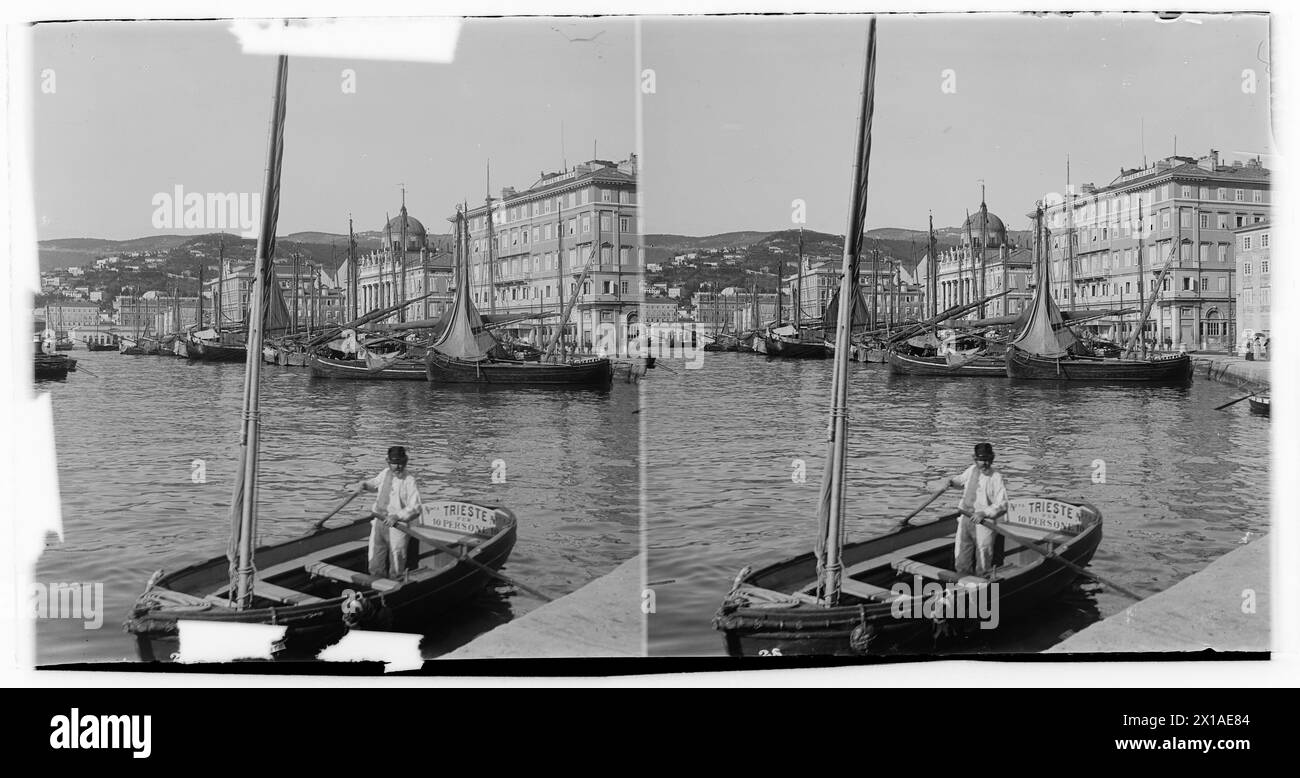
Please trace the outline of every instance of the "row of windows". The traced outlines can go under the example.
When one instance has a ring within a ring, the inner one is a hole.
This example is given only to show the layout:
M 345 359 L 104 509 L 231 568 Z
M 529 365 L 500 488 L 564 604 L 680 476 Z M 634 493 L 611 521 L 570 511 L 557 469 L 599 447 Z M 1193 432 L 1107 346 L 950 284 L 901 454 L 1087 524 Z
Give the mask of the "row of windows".
M 1158 197 L 1153 198 L 1151 193 L 1139 193 L 1099 197 L 1086 195 L 1075 203 L 1072 214 L 1067 214 L 1067 210 L 1059 205 L 1052 207 L 1047 220 L 1050 226 L 1057 228 L 1067 226 L 1071 216 L 1075 226 L 1128 223 L 1136 224 L 1144 207 L 1148 208 L 1154 202 L 1170 201 L 1171 184 L 1160 186 Z M 1180 185 L 1180 199 L 1193 199 L 1197 193 L 1200 201 L 1211 202 L 1265 203 L 1264 189 L 1194 187 L 1187 185 Z
M 499 303 L 534 300 L 547 300 L 554 296 L 558 298 L 560 286 L 548 284 L 528 287 L 515 287 L 508 290 L 498 290 L 495 299 Z M 616 288 L 621 295 L 628 295 L 630 290 L 630 281 L 617 282 L 605 280 L 600 283 L 601 294 L 615 294 Z M 475 303 L 484 304 L 489 301 L 489 293 L 484 291 L 474 293 Z M 583 281 L 581 294 L 588 295 L 592 293 L 593 281 Z M 578 292 L 577 282 L 570 282 L 568 292 L 571 297 Z
M 1256 295 L 1256 290 L 1250 289 L 1242 289 L 1239 300 L 1243 305 L 1252 306 L 1257 303 L 1261 305 L 1271 305 L 1271 289 L 1267 287 L 1257 290 L 1260 294 Z
M 494 211 L 494 224 L 506 224 L 551 213 L 567 208 L 573 208 L 589 204 L 594 201 L 605 203 L 636 204 L 636 192 L 631 189 L 611 189 L 599 187 L 589 187 L 552 197 L 548 197 Z M 471 219 L 471 230 L 485 230 L 487 226 L 485 215 Z
M 508 278 L 559 270 L 560 253 L 555 251 L 540 254 L 498 260 L 491 264 L 497 281 Z M 638 256 L 630 246 L 620 246 L 616 264 L 612 246 L 604 245 L 600 247 L 600 265 L 611 265 L 633 267 Z M 574 271 L 586 265 L 591 252 L 586 249 L 569 248 L 567 252 L 566 270 Z M 481 262 L 472 266 L 474 281 L 479 281 L 489 263 Z
M 1269 260 L 1265 259 L 1260 261 L 1259 270 L 1260 274 L 1268 274 L 1270 271 Z M 1248 276 L 1252 275 L 1253 265 L 1251 262 L 1243 262 L 1243 275 Z
M 1256 236 L 1246 235 L 1241 237 L 1242 243 L 1242 249 L 1246 251 L 1252 250 L 1252 247 L 1263 249 L 1269 247 L 1269 233 L 1265 232 Z

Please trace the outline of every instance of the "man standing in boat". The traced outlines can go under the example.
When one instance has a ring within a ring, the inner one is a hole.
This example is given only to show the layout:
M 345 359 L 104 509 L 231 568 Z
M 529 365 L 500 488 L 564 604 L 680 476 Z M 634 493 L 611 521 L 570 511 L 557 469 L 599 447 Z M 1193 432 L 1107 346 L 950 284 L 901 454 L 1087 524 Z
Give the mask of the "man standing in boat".
M 407 569 L 408 558 L 419 544 L 395 527 L 395 523 L 409 521 L 420 513 L 422 505 L 419 491 L 414 477 L 407 472 L 408 457 L 404 446 L 393 446 L 388 449 L 387 461 L 388 467 L 372 478 L 354 483 L 350 487 L 353 492 L 376 491 L 377 495 L 371 511 L 374 515 L 369 543 L 369 574 L 384 578 L 399 578 Z
M 958 507 L 962 514 L 958 521 L 955 545 L 955 570 L 960 574 L 974 574 L 986 577 L 992 573 L 995 565 L 995 540 L 1000 537 L 990 526 L 1007 511 L 1007 494 L 1001 473 L 993 468 L 994 454 L 991 444 L 983 442 L 974 446 L 974 463 L 959 475 L 948 479 L 947 486 L 960 487 L 964 490 Z

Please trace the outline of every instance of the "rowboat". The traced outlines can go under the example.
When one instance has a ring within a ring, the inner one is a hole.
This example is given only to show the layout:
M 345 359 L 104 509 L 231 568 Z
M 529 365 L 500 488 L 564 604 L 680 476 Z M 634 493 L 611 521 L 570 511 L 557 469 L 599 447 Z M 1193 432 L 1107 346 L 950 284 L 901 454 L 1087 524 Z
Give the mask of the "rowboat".
M 64 355 L 58 354 L 47 355 L 38 353 L 35 357 L 34 366 L 34 378 L 40 380 L 65 379 L 69 371 L 72 367 L 70 359 Z
M 210 340 L 201 339 L 192 333 L 185 344 L 186 348 L 186 357 L 191 360 L 214 362 L 244 362 L 247 358 L 247 347 L 243 344 L 225 344 Z
M 983 377 L 1005 378 L 1007 374 L 1005 357 L 982 354 L 950 359 L 946 356 L 918 356 L 903 354 L 896 350 L 891 350 L 886 353 L 892 374 L 905 375 Z
M 283 654 L 292 655 L 333 643 L 351 629 L 421 629 L 430 617 L 461 604 L 495 580 L 488 571 L 503 567 L 516 543 L 516 517 L 504 508 L 467 502 L 430 503 L 408 528 L 417 546 L 403 575 L 389 579 L 372 576 L 366 572 L 371 521 L 368 517 L 284 543 L 257 548 L 258 570 L 252 586 L 252 600 L 247 607 L 235 608 L 230 588 L 229 561 L 224 555 L 166 574 L 156 573 L 132 607 L 125 629 L 136 637 L 142 659 L 165 658 L 175 650 L 179 620 L 285 626 Z
M 1270 412 L 1271 398 L 1267 393 L 1263 395 L 1253 396 L 1248 399 L 1251 412 L 1254 413 L 1269 416 Z
M 1010 624 L 1066 589 L 1078 575 L 1060 560 L 1082 567 L 1090 561 L 1102 537 L 1102 514 L 1084 503 L 1038 498 L 1010 499 L 1007 516 L 997 524 L 1026 543 L 1007 541 L 1000 562 L 991 576 L 960 575 L 952 569 L 957 512 L 920 526 L 909 526 L 866 541 L 846 544 L 842 551 L 843 571 L 837 603 L 829 608 L 817 597 L 820 584 L 816 556 L 813 552 L 751 572 L 747 569 L 738 576 L 713 622 L 724 634 L 727 651 L 730 656 L 842 655 L 855 656 L 919 652 L 942 648 L 947 640 L 974 630 L 989 631 Z M 1029 547 L 1029 542 L 1051 553 L 1047 557 Z
M 425 361 L 421 359 L 397 359 L 377 367 L 362 359 L 338 359 L 316 356 L 311 359 L 309 365 L 312 377 L 330 379 L 373 380 L 410 380 L 427 381 Z

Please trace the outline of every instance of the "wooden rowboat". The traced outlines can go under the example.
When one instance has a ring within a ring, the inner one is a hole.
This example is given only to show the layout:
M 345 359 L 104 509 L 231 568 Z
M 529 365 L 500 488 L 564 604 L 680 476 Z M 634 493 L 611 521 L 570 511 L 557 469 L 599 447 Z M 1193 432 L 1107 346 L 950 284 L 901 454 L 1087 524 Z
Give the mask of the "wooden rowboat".
M 1269 394 L 1249 397 L 1249 403 L 1251 412 L 1267 416 L 1272 415 L 1270 414 L 1271 398 Z
M 991 577 L 960 576 L 952 569 L 957 513 L 927 524 L 906 527 L 876 538 L 843 546 L 844 569 L 838 601 L 830 606 L 818 600 L 818 569 L 812 552 L 753 572 L 742 570 L 714 620 L 714 627 L 724 633 L 727 652 L 733 656 L 841 655 L 857 656 L 931 651 L 949 636 L 987 625 L 993 630 L 1046 603 L 1070 585 L 1079 575 L 1067 566 L 1008 539 L 1002 560 Z M 1083 503 L 1036 498 L 1010 500 L 1008 513 L 998 526 L 1079 567 L 1088 564 L 1102 538 L 1102 518 L 1096 509 Z
M 342 360 L 316 356 L 309 363 L 311 374 L 314 378 L 364 380 L 410 380 L 423 381 L 427 380 L 425 362 L 421 359 L 399 359 L 377 370 L 373 368 L 364 359 L 354 359 Z
M 504 508 L 465 502 L 429 503 L 408 529 L 420 541 L 406 572 L 398 578 L 380 578 L 367 574 L 368 539 L 371 529 L 370 517 L 283 543 L 257 548 L 258 567 L 250 606 L 239 610 L 229 603 L 229 560 L 223 555 L 165 575 L 158 571 L 134 604 L 124 628 L 136 637 L 142 659 L 164 658 L 175 652 L 180 620 L 284 625 L 284 654 L 297 654 L 330 644 L 352 628 L 403 628 L 419 630 L 427 626 L 429 617 L 465 602 L 496 580 L 486 568 L 496 571 L 506 563 L 516 541 L 516 517 Z
M 217 362 L 245 362 L 247 357 L 247 350 L 245 345 L 239 344 L 222 344 L 191 337 L 186 344 L 187 358 L 193 360 Z

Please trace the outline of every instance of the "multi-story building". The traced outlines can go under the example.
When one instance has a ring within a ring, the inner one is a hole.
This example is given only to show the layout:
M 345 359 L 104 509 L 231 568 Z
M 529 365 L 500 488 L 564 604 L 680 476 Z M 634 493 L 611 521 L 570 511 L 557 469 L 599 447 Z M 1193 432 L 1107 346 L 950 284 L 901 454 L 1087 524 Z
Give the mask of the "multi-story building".
M 922 319 L 929 310 L 941 312 L 951 307 L 978 301 L 983 296 L 997 295 L 1008 289 L 1006 294 L 986 304 L 984 314 L 989 317 L 1016 315 L 1028 307 L 1033 298 L 1034 271 L 1032 250 L 1013 245 L 1009 240 L 1004 222 L 984 206 L 969 216 L 962 226 L 960 245 L 937 252 L 933 263 L 928 252 L 918 265 L 915 274 L 923 299 L 929 287 L 931 267 L 935 268 L 936 306 L 926 306 L 919 315 Z
M 642 286 L 643 256 L 638 234 L 637 159 L 633 154 L 625 161 L 590 160 L 562 173 L 547 173 L 522 192 L 507 186 L 499 197 L 468 211 L 470 282 L 474 302 L 482 313 L 499 314 L 559 312 L 577 297 L 566 325 L 569 340 L 584 349 L 595 346 L 599 331 L 611 325 L 624 334 L 637 315 L 645 295 Z M 544 334 L 538 326 L 517 329 L 515 334 L 525 339 L 538 339 Z
M 151 291 L 138 296 L 118 296 L 115 301 L 117 312 L 116 322 L 119 328 L 129 332 L 148 332 L 152 334 L 173 332 L 195 324 L 197 320 L 198 297 L 179 297 L 180 315 L 178 327 L 176 320 L 177 298 L 167 294 Z
M 96 326 L 100 320 L 99 306 L 95 304 L 82 304 L 58 302 L 34 310 L 35 319 L 45 322 L 47 327 L 63 331 L 79 327 Z
M 648 296 L 642 301 L 639 316 L 640 321 L 646 325 L 665 324 L 676 324 L 679 320 L 677 300 Z
M 1269 336 L 1271 324 L 1271 270 L 1270 265 L 1271 221 L 1266 219 L 1234 230 L 1236 242 L 1235 274 L 1237 279 L 1235 325 L 1227 334 L 1229 342 L 1234 342 L 1240 345 L 1259 333 Z
M 413 303 L 400 314 L 389 315 L 384 321 L 435 319 L 441 316 L 450 305 L 455 281 L 449 236 L 428 235 L 423 223 L 409 215 L 403 202 L 398 214 L 388 221 L 384 229 L 384 244 L 381 248 L 356 255 L 355 292 L 349 260 L 345 259 L 336 276 L 345 298 L 342 320 L 349 321 L 353 318 L 353 305 L 357 316 L 395 304 L 400 300 L 414 300 L 431 291 L 430 296 Z
M 916 318 L 921 314 L 922 292 L 914 278 L 901 261 L 890 257 L 883 257 L 876 263 L 874 277 L 874 298 L 872 264 L 870 256 L 863 256 L 859 273 L 859 288 L 868 316 L 874 315 L 881 326 L 892 321 L 902 321 Z M 782 281 L 791 289 L 792 298 L 796 287 L 803 283 L 799 295 L 801 307 L 800 314 L 803 320 L 824 318 L 830 300 L 840 286 L 842 259 L 805 257 L 802 277 L 797 273 L 785 277 Z
M 1268 219 L 1270 200 L 1270 172 L 1256 159 L 1223 164 L 1216 150 L 1202 158 L 1171 156 L 1142 169 L 1123 169 L 1118 177 L 1105 187 L 1084 186 L 1047 207 L 1045 219 L 1048 230 L 1052 291 L 1062 309 L 1110 309 L 1139 307 L 1153 294 L 1159 294 L 1144 336 L 1166 347 L 1228 349 L 1231 336 L 1226 325 L 1233 302 L 1236 230 Z M 1137 315 L 1103 318 L 1094 323 L 1093 329 L 1116 340 L 1128 337 Z M 1174 264 L 1161 289 L 1156 288 L 1158 273 L 1171 258 Z
M 751 290 L 734 287 L 727 287 L 717 292 L 696 292 L 693 298 L 696 329 L 701 332 L 713 334 L 721 330 L 729 324 L 730 329 L 742 331 L 752 329 L 753 323 L 753 302 L 756 296 Z M 776 320 L 780 314 L 776 292 L 757 293 L 760 322 L 765 324 Z M 789 312 L 789 299 L 783 294 L 780 303 L 787 316 Z

